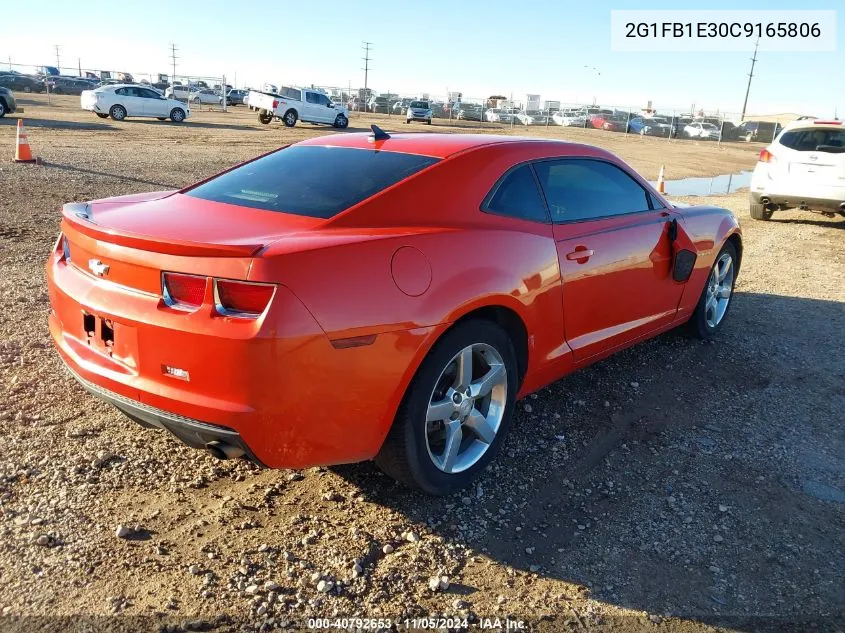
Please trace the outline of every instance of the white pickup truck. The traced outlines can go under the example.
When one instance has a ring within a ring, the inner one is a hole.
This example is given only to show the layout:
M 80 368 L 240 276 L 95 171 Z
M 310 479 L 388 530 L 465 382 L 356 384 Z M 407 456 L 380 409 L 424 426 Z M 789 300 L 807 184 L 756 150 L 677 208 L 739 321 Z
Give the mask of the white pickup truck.
M 311 123 L 325 123 L 341 129 L 348 127 L 349 117 L 347 108 L 341 105 L 333 103 L 326 94 L 312 90 L 306 89 L 282 87 L 279 94 L 250 90 L 247 101 L 250 109 L 257 110 L 259 121 L 264 124 L 268 124 L 274 119 L 280 120 L 288 127 L 293 127 L 298 120 Z

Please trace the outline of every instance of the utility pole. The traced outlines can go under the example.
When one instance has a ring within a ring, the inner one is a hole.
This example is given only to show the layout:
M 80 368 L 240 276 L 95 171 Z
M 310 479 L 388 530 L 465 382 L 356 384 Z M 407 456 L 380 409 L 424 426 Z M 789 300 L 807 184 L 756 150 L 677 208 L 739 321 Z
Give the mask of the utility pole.
M 369 62 L 371 59 L 369 56 L 370 48 L 372 44 L 371 42 L 364 41 L 362 47 L 365 52 L 365 56 L 366 57 L 362 58 L 365 62 L 364 70 L 365 74 L 364 86 L 365 98 L 369 98 L 368 87 L 368 80 Z
M 174 84 L 176 76 L 176 61 L 178 58 L 176 54 L 177 50 L 175 44 L 171 44 L 171 55 L 170 55 L 172 62 L 172 72 L 171 79 L 170 83 L 172 88 Z
M 61 74 L 60 60 L 60 56 L 59 52 L 60 46 L 57 44 L 55 47 L 56 54 L 57 68 L 58 69 L 60 74 Z
M 82 77 L 81 64 L 81 58 L 78 58 L 78 67 L 79 77 Z
M 743 121 L 746 113 L 747 103 L 750 91 L 751 82 L 753 77 L 754 68 L 757 60 L 756 55 L 758 50 L 759 44 L 759 37 L 755 45 L 754 55 L 751 59 L 752 63 L 751 65 L 751 69 L 748 75 L 748 81 L 746 93 L 741 115 L 740 121 Z

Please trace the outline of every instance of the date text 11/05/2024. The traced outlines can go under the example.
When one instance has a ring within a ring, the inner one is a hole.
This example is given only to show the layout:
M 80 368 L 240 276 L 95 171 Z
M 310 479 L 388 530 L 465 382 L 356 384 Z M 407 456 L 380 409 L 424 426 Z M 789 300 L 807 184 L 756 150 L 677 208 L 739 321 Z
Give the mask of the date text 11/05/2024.
M 444 630 L 451 631 L 466 630 L 470 628 L 481 630 L 500 631 L 518 631 L 527 630 L 528 626 L 524 620 L 518 619 L 494 617 L 490 618 L 480 618 L 473 622 L 469 622 L 468 618 L 409 618 L 401 619 L 379 618 L 309 618 L 307 622 L 308 630 L 345 630 L 352 631 L 388 629 L 395 625 L 398 630 Z
M 822 34 L 819 23 L 806 23 L 784 22 L 775 23 L 703 22 L 694 23 L 668 22 L 637 23 L 629 22 L 625 24 L 626 38 L 688 38 L 692 37 L 705 38 L 745 37 L 750 38 L 758 37 L 781 38 L 799 38 L 818 37 Z

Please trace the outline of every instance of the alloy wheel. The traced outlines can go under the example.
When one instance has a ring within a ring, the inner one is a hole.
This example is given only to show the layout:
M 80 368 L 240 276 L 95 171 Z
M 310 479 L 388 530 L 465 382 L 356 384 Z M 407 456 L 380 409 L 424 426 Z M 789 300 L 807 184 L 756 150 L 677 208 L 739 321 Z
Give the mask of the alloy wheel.
M 724 252 L 718 259 L 711 272 L 708 282 L 705 300 L 705 320 L 708 327 L 715 328 L 722 320 L 727 310 L 732 295 L 734 280 L 734 271 L 732 255 L 728 252 Z
M 493 442 L 500 427 L 507 403 L 507 372 L 501 356 L 495 348 L 484 343 L 476 343 L 461 350 L 447 363 L 440 375 L 431 394 L 426 412 L 426 447 L 433 464 L 441 471 L 450 474 L 465 471 L 478 462 Z

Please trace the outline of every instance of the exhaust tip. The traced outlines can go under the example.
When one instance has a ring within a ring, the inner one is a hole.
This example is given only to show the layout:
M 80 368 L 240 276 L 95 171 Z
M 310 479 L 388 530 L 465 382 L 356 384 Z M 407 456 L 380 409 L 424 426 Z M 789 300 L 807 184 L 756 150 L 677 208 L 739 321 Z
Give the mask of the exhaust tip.
M 241 457 L 245 454 L 244 450 L 238 447 L 223 443 L 218 441 L 207 443 L 206 448 L 213 457 L 223 460 L 232 459 Z

